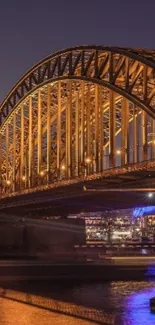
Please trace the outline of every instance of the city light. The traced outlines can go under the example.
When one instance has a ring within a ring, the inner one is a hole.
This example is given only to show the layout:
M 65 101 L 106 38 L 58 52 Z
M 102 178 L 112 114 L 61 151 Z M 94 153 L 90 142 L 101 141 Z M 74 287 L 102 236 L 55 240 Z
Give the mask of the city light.
M 10 182 L 12 181 L 8 180 L 6 181 L 7 185 L 10 185 L 12 183 Z
M 40 176 L 43 177 L 44 175 L 44 171 L 40 171 Z
M 23 175 L 22 178 L 23 182 L 24 181 L 26 180 L 26 176 Z
M 149 192 L 151 193 L 148 193 L 148 198 L 152 198 L 153 197 L 153 193 Z

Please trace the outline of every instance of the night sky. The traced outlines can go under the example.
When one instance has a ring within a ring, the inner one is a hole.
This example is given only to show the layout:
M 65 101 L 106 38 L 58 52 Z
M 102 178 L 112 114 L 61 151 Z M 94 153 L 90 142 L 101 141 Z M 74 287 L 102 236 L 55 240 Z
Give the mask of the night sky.
M 89 44 L 106 45 L 112 45 L 126 47 L 155 48 L 155 0 L 64 0 L 0 0 L 0 101 L 2 101 L 16 81 L 34 64 L 41 59 L 55 51 L 72 46 Z

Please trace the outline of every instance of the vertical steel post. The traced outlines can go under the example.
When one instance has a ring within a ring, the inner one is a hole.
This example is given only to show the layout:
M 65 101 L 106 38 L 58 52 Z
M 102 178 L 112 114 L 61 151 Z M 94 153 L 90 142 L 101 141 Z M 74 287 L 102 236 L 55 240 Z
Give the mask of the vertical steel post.
M 110 168 L 114 168 L 115 166 L 115 108 L 114 97 L 114 93 L 111 89 L 110 92 L 109 96 L 110 104 L 110 109 L 109 113 L 110 113 L 109 119 L 110 117 L 109 126 L 109 139 L 110 137 L 109 146 L 109 164 Z
M 145 111 L 142 111 L 142 139 L 143 151 L 142 158 L 144 161 L 147 160 L 147 150 L 148 152 L 147 148 L 148 146 L 147 141 L 148 143 L 147 134 L 147 115 Z M 147 99 L 147 75 L 148 69 L 146 65 L 145 64 L 143 71 L 143 85 L 144 101 L 148 100 Z
M 11 179 L 9 179 L 9 125 L 7 122 L 6 127 L 6 181 L 10 181 L 11 183 Z
M 121 133 L 121 144 L 122 148 L 121 153 L 121 164 L 122 166 L 127 163 L 129 163 L 130 158 L 129 151 L 129 103 L 127 99 L 125 98 L 122 99 L 122 104 L 121 121 L 121 128 L 122 132 Z
M 32 183 L 32 139 L 33 141 L 32 136 L 32 117 L 33 119 L 32 114 L 32 98 L 30 95 L 29 100 L 29 142 L 28 159 L 28 184 L 29 188 L 31 187 Z M 26 167 L 27 165 L 27 160 L 26 162 Z
M 151 131 L 152 135 L 151 140 L 152 141 L 151 144 L 151 159 L 154 159 L 155 157 L 155 119 L 151 118 Z
M 17 190 L 16 189 L 16 115 L 14 112 L 13 119 L 13 164 L 12 168 L 13 178 L 13 191 Z
M 86 100 L 86 158 L 92 160 L 94 157 L 93 151 L 93 147 L 91 139 L 92 138 L 91 134 L 90 119 L 91 110 L 90 109 L 90 86 L 88 83 L 87 87 Z M 86 169 L 87 167 L 87 173 L 89 174 L 91 171 L 91 166 L 93 166 L 93 161 L 90 161 L 90 163 L 85 162 L 87 163 Z M 92 154 L 91 151 L 91 144 L 92 146 Z
M 83 80 L 81 83 L 80 91 L 81 89 L 81 150 L 80 157 L 81 155 L 80 160 L 82 166 L 85 163 L 84 158 L 85 160 L 84 153 L 84 119 L 85 103 L 85 84 Z
M 75 120 L 75 125 L 76 123 L 75 129 L 76 127 L 75 134 L 75 147 L 76 163 L 76 176 L 79 176 L 79 108 L 80 110 L 79 103 L 79 92 L 77 92 L 76 99 L 76 108 L 75 115 L 76 113 Z
M 70 79 L 69 84 L 69 89 L 68 100 L 67 107 L 66 124 L 66 135 L 67 149 L 66 153 L 67 163 L 66 169 L 67 167 L 67 176 L 70 178 L 72 175 L 72 82 Z
M 133 162 L 136 163 L 137 161 L 137 121 L 136 108 L 134 104 L 133 113 Z
M 143 161 L 147 160 L 147 116 L 146 112 L 142 110 L 142 141 L 143 151 L 142 160 L 145 160 Z
M 39 88 L 38 93 L 38 165 L 37 167 L 38 177 L 40 180 L 40 174 L 42 166 L 42 115 L 41 98 L 41 91 Z M 39 183 L 40 185 L 40 181 L 39 179 Z
M 140 160 L 140 140 L 141 130 L 141 126 L 139 126 L 140 122 L 141 122 L 139 118 L 139 109 L 137 106 L 137 112 L 136 125 L 137 139 L 137 162 L 141 161 Z
M 100 92 L 99 106 L 100 118 L 99 123 L 100 121 L 100 141 L 99 139 L 100 145 L 100 171 L 103 171 L 104 167 L 104 154 L 103 156 L 104 152 L 103 150 L 104 140 L 104 130 L 103 115 L 103 110 L 102 95 L 102 87 L 100 87 L 100 91 L 99 94 Z
M 2 134 L 0 131 L 0 192 L 2 192 Z
M 20 188 L 24 187 L 23 186 L 23 177 L 26 177 L 24 169 L 24 105 L 22 105 L 20 110 L 21 118 L 21 136 L 20 151 L 20 155 L 21 159 L 20 160 Z M 27 180 L 25 178 L 24 182 L 26 183 Z
M 95 168 L 96 170 L 94 171 L 98 172 L 99 170 L 99 87 L 96 83 L 95 88 L 95 162 L 96 168 Z
M 51 87 L 52 86 L 48 85 L 47 92 L 47 181 L 49 184 L 51 179 L 50 175 L 51 161 Z
M 60 176 L 60 169 L 61 165 L 60 167 L 61 161 L 61 81 L 58 81 L 58 104 L 57 121 L 57 163 L 58 179 Z

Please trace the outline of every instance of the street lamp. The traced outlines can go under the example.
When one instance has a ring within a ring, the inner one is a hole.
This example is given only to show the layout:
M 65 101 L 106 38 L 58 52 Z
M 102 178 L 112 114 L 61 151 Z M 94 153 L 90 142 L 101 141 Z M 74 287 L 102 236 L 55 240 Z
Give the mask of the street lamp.
M 22 181 L 26 181 L 26 176 L 24 174 L 22 177 Z
M 8 186 L 12 183 L 10 182 L 12 181 L 8 180 L 6 182 Z

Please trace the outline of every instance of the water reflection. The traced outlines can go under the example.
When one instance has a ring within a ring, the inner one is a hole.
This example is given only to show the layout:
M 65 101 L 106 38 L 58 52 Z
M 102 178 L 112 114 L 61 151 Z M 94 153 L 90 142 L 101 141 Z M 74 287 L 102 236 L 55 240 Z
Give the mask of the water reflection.
M 153 314 L 150 310 L 149 303 L 149 299 L 153 296 L 155 296 L 155 287 L 153 288 L 148 288 L 135 293 L 126 298 L 124 302 L 125 307 L 125 311 L 123 313 L 122 318 L 124 321 L 124 325 L 126 320 L 130 321 L 127 323 L 130 325 L 143 325 L 141 324 L 151 325 L 155 324 L 155 314 Z
M 153 296 L 155 296 L 155 282 L 151 281 L 135 282 L 137 281 L 124 282 L 120 282 L 81 284 L 66 284 L 40 283 L 34 283 L 26 285 L 20 283 L 9 288 L 5 288 L 1 291 L 0 306 L 1 324 L 11 325 L 16 324 L 33 325 L 37 325 L 41 322 L 42 323 L 60 325 L 58 324 L 73 325 L 99 324 L 132 325 L 151 325 L 155 324 L 155 314 L 152 314 L 149 307 L 149 299 Z M 19 322 L 15 322 L 15 315 Z

